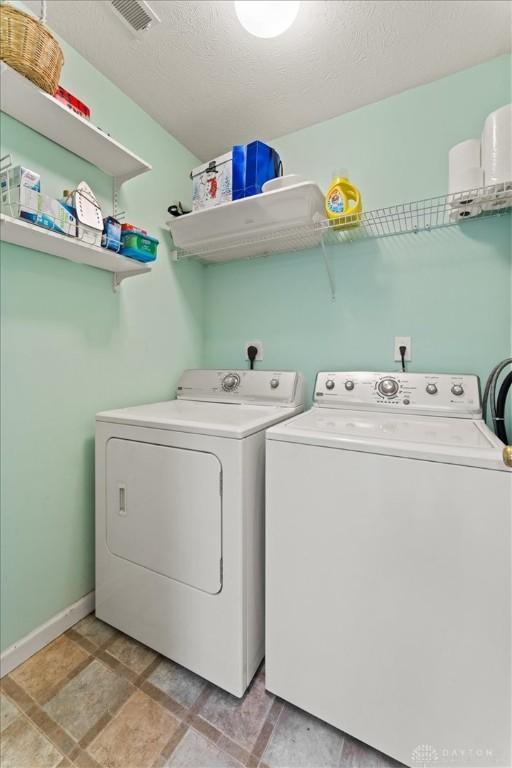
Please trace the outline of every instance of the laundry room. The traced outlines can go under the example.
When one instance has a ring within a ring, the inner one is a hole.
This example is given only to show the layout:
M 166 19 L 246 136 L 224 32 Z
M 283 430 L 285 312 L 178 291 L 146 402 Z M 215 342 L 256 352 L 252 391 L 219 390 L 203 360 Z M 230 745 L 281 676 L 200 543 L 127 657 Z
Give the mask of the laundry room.
M 1 314 L 0 763 L 1 768 L 431 768 L 512 768 L 512 2 L 505 0 L 0 0 L 0 310 Z

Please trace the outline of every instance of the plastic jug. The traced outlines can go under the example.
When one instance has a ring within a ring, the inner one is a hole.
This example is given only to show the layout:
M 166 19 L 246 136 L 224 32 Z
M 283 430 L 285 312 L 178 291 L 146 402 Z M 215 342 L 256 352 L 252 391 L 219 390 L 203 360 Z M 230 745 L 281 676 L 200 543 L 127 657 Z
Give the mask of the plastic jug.
M 359 214 L 362 212 L 362 201 L 361 194 L 358 188 L 350 182 L 343 172 L 335 175 L 326 195 L 325 208 L 326 214 L 329 219 L 342 219 L 342 217 L 347 217 L 347 222 L 341 221 L 333 229 L 337 229 L 355 227 L 359 226 L 360 220 Z

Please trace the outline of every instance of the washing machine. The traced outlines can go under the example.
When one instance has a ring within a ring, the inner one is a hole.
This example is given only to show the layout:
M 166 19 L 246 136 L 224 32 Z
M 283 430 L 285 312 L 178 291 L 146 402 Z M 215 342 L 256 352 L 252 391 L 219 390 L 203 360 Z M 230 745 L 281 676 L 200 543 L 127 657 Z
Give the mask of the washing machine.
M 265 429 L 303 410 L 303 378 L 294 372 L 187 370 L 180 379 L 175 400 L 99 413 L 96 418 L 96 616 L 236 696 L 242 696 L 264 654 L 264 505 Z
M 478 379 L 474 376 L 363 372 L 318 374 L 312 410 L 267 431 L 266 574 L 266 678 L 268 690 L 409 766 L 511 767 L 511 554 L 512 472 L 502 461 L 503 445 L 482 421 Z

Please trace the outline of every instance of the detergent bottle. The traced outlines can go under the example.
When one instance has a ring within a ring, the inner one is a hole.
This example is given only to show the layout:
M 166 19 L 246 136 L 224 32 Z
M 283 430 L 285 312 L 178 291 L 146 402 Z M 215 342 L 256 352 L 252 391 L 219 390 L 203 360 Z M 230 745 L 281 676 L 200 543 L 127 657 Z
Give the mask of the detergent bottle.
M 327 192 L 326 197 L 325 206 L 326 214 L 329 219 L 341 219 L 333 228 L 336 229 L 355 227 L 359 226 L 360 220 L 359 214 L 362 212 L 362 201 L 360 191 L 348 179 L 344 170 L 334 174 L 333 180 Z M 343 217 L 347 217 L 347 221 L 343 221 Z

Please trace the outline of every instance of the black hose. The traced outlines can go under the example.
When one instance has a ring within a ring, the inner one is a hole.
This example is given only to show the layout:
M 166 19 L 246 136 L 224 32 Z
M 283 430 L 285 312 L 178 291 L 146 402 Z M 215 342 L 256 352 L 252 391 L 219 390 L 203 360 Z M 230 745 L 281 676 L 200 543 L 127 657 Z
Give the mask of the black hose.
M 498 437 L 506 444 L 508 444 L 507 434 L 505 424 L 505 412 L 507 396 L 511 386 L 512 386 L 512 371 L 507 374 L 499 390 L 499 391 L 496 403 L 496 432 Z
M 492 370 L 487 380 L 482 400 L 483 420 L 487 422 L 487 409 L 489 398 L 489 392 L 491 384 L 497 372 L 500 367 L 501 363 L 498 363 Z
M 485 422 L 487 418 L 487 406 L 490 405 L 490 412 L 492 428 L 496 433 L 496 398 L 495 391 L 497 382 L 501 373 L 508 365 L 512 364 L 512 358 L 507 358 L 498 363 L 492 371 L 487 381 L 483 398 L 483 418 Z

